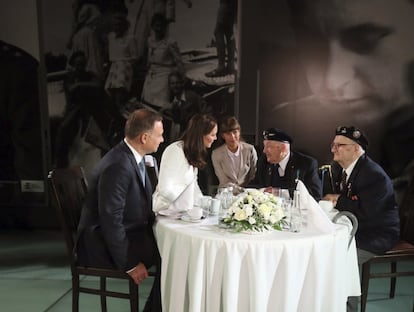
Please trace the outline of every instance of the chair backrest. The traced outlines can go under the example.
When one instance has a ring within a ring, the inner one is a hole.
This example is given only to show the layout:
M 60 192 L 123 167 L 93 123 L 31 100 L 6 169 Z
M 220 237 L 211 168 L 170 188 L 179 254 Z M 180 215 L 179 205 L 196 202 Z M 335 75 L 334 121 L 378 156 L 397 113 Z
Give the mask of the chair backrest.
M 80 217 L 83 203 L 87 192 L 87 180 L 83 168 L 79 166 L 57 169 L 50 171 L 48 178 L 48 182 L 50 190 L 52 203 L 56 211 L 66 242 L 67 252 L 71 260 L 71 265 L 75 265 L 75 259 L 73 255 L 74 244 L 76 232 Z
M 332 169 L 332 165 L 328 164 L 326 164 L 319 167 L 319 175 L 321 179 L 323 191 L 323 195 L 330 194 L 334 193 L 335 191 Z
M 337 213 L 332 220 L 333 223 L 338 223 L 338 222 L 342 216 L 346 216 L 351 221 L 352 225 L 352 229 L 350 233 L 350 238 L 348 244 L 348 249 L 352 241 L 352 240 L 356 233 L 359 225 L 358 220 L 354 214 L 348 211 L 341 211 Z

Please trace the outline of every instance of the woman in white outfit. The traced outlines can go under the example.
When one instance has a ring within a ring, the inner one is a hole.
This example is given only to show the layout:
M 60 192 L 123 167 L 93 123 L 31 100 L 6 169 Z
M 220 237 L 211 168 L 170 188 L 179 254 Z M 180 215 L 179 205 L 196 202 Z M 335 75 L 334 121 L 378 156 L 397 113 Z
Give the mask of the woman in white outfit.
M 158 212 L 167 209 L 178 211 L 184 211 L 192 208 L 194 204 L 203 195 L 200 189 L 197 181 L 198 175 L 198 170 L 206 167 L 208 154 L 207 150 L 217 138 L 217 133 L 218 129 L 216 120 L 210 115 L 205 115 L 196 114 L 190 120 L 188 126 L 180 140 L 173 143 L 168 146 L 163 153 L 161 160 L 158 184 L 153 196 L 153 208 L 154 212 Z

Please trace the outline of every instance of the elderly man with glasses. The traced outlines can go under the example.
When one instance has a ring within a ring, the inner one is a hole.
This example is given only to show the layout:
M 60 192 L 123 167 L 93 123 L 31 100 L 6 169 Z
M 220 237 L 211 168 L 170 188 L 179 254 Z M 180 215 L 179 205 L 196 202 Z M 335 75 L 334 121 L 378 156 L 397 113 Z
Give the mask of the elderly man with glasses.
M 349 211 L 357 217 L 359 225 L 356 235 L 356 240 L 358 256 L 358 262 L 360 266 L 374 256 L 379 254 L 383 254 L 394 246 L 399 238 L 399 214 L 395 200 L 392 182 L 383 169 L 366 154 L 366 149 L 368 145 L 368 141 L 362 131 L 352 126 L 341 126 L 336 129 L 336 134 L 331 147 L 334 161 L 342 167 L 342 171 L 339 175 L 335 184 L 337 194 L 327 194 L 324 199 L 331 200 L 339 211 Z M 354 296 L 348 302 L 348 311 L 357 311 L 357 300 Z
M 274 128 L 263 131 L 263 143 L 264 145 L 263 154 L 259 160 L 258 165 L 257 179 L 261 187 L 271 188 L 274 187 L 288 189 L 291 194 L 296 187 L 296 183 L 298 179 L 302 181 L 307 188 L 310 194 L 318 201 L 322 195 L 322 188 L 321 181 L 318 174 L 318 164 L 316 159 L 301 153 L 291 150 L 292 138 L 282 130 Z

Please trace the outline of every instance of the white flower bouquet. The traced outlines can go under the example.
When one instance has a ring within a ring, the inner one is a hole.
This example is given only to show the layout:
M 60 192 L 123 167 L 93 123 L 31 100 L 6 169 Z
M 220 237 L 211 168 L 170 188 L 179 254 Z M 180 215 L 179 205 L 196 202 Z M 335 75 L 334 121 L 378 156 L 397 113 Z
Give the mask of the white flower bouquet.
M 282 199 L 277 197 L 272 194 L 253 189 L 240 194 L 228 208 L 227 213 L 222 222 L 231 228 L 238 232 L 247 231 L 261 232 L 274 229 L 277 230 L 281 230 L 284 223 L 285 214 L 282 205 Z

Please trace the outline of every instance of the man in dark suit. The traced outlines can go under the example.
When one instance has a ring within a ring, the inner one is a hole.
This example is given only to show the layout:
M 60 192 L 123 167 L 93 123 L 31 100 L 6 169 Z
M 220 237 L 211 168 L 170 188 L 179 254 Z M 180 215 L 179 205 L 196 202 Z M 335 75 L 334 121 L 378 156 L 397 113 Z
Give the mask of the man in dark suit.
M 336 180 L 336 194 L 327 194 L 324 199 L 331 200 L 339 211 L 349 211 L 357 217 L 359 225 L 355 238 L 357 246 L 358 262 L 360 266 L 374 256 L 378 254 L 383 254 L 394 246 L 399 241 L 399 214 L 395 200 L 392 182 L 386 173 L 379 165 L 366 155 L 365 151 L 368 145 L 368 141 L 362 131 L 352 126 L 341 126 L 336 129 L 336 134 L 331 149 L 335 161 L 341 166 L 342 170 Z M 348 301 L 348 311 L 357 311 L 357 297 L 351 297 Z
M 89 189 L 82 213 L 78 230 L 77 254 L 79 264 L 83 265 L 117 269 L 128 273 L 134 281 L 138 284 L 148 277 L 148 268 L 155 264 L 159 272 L 160 258 L 152 229 L 155 217 L 152 211 L 152 191 L 151 182 L 145 171 L 144 158 L 145 154 L 157 151 L 159 145 L 163 140 L 163 127 L 161 115 L 145 109 L 140 109 L 131 113 L 125 125 L 125 138 L 105 155 L 99 162 L 92 173 L 89 182 Z M 161 311 L 159 280 L 158 273 L 145 307 L 144 311 Z
M 292 193 L 296 186 L 296 179 L 301 180 L 307 188 L 310 194 L 318 201 L 322 195 L 322 187 L 318 172 L 318 164 L 316 159 L 298 152 L 290 150 L 291 145 L 293 141 L 291 137 L 280 129 L 271 128 L 263 132 L 263 140 L 264 147 L 263 154 L 260 158 L 258 164 L 258 179 L 260 187 L 275 187 L 287 189 Z

